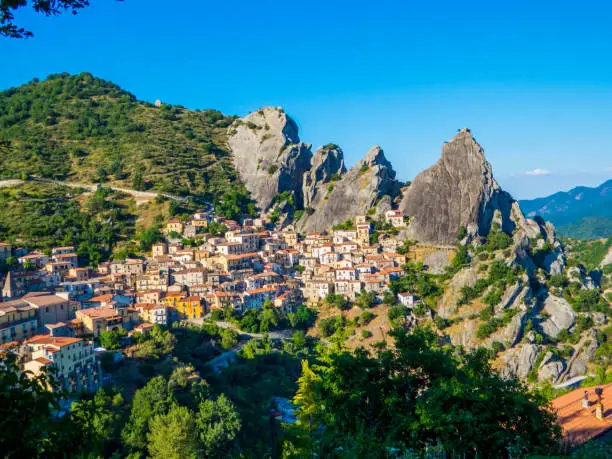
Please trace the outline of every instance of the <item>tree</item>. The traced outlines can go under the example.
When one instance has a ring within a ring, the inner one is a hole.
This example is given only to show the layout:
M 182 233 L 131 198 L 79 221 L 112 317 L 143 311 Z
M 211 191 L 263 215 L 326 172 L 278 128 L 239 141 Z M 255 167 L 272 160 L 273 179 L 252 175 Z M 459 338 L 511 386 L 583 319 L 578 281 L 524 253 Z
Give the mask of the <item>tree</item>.
M 136 391 L 133 402 L 130 416 L 122 433 L 123 440 L 128 447 L 134 451 L 144 451 L 147 445 L 147 440 L 146 435 L 150 419 L 157 415 L 166 413 L 174 401 L 173 393 L 169 389 L 166 381 L 161 375 L 153 378 L 142 388 Z
M 100 345 L 104 348 L 108 350 L 116 350 L 121 348 L 121 344 L 120 341 L 122 337 L 127 336 L 127 333 L 125 329 L 122 328 L 118 330 L 102 331 L 99 336 Z
M 199 433 L 199 437 L 206 457 L 228 457 L 228 452 L 233 442 L 241 429 L 241 421 L 234 405 L 223 393 L 215 400 L 204 400 L 200 403 L 198 411 L 196 414 L 196 423 Z
M 163 240 L 163 236 L 160 231 L 158 226 L 154 226 L 143 231 L 140 237 L 140 248 L 143 252 L 151 250 L 153 244 L 157 243 Z
M 58 402 L 62 393 L 52 377 L 43 373 L 36 376 L 20 371 L 16 361 L 16 355 L 9 351 L 0 363 L 0 456 L 11 458 L 35 457 L 51 448 L 50 435 L 53 430 L 51 421 L 53 411 L 59 409 Z M 48 391 L 49 385 L 55 388 L 55 391 Z
M 78 435 L 81 440 L 80 444 L 83 452 L 89 454 L 93 453 L 99 456 L 104 456 L 104 447 L 106 441 L 110 441 L 114 438 L 116 425 L 119 417 L 118 413 L 114 410 L 115 406 L 121 403 L 121 399 L 113 400 L 110 395 L 101 387 L 92 399 L 85 399 L 73 402 L 70 415 L 70 424 L 78 431 Z
M 144 191 L 146 188 L 146 184 L 144 178 L 144 173 L 143 169 L 139 167 L 140 168 L 137 168 L 133 174 L 132 179 L 132 186 L 134 190 L 140 191 Z
M 362 348 L 354 352 L 323 350 L 319 363 L 311 368 L 304 364 L 295 401 L 298 408 L 299 423 L 308 426 L 309 435 L 316 435 L 313 452 L 322 457 L 331 456 L 340 447 L 348 457 L 386 457 L 390 447 L 406 453 L 410 450 L 423 451 L 427 444 L 440 444 L 448 454 L 489 457 L 507 456 L 509 450 L 516 456 L 532 453 L 549 453 L 555 447 L 560 431 L 545 399 L 514 380 L 505 380 L 492 370 L 488 360 L 492 357 L 490 350 L 481 349 L 469 354 L 461 354 L 448 347 L 439 347 L 437 335 L 430 329 L 417 328 L 411 335 L 402 329 L 394 329 L 395 347 L 380 350 L 374 355 Z
M 300 330 L 295 332 L 292 335 L 291 342 L 293 346 L 293 351 L 296 352 L 306 348 L 308 344 L 305 334 L 303 331 Z
M 161 413 L 154 416 L 149 423 L 149 432 L 147 435 L 148 449 L 149 453 L 152 458 L 167 459 L 178 459 L 195 457 L 198 451 L 199 446 L 193 412 L 186 407 L 173 404 L 169 409 L 167 413 Z
M 310 309 L 304 305 L 299 305 L 294 313 L 289 313 L 288 318 L 292 329 L 300 329 L 304 330 L 312 326 L 316 320 L 317 314 L 313 309 Z
M 364 290 L 360 294 L 357 301 L 357 304 L 360 308 L 365 309 L 370 308 L 374 306 L 376 302 L 376 294 L 373 292 L 369 292 Z
M 33 33 L 19 26 L 14 23 L 14 11 L 24 6 L 31 5 L 35 12 L 43 14 L 47 16 L 58 15 L 63 11 L 71 10 L 72 14 L 77 14 L 78 10 L 90 5 L 88 0 L 33 0 L 28 2 L 27 0 L 0 0 L 0 36 L 12 38 L 28 38 L 33 37 Z
M 263 332 L 268 332 L 272 330 L 278 326 L 279 320 L 276 309 L 273 305 L 270 299 L 266 299 L 263 305 L 261 314 L 260 331 Z

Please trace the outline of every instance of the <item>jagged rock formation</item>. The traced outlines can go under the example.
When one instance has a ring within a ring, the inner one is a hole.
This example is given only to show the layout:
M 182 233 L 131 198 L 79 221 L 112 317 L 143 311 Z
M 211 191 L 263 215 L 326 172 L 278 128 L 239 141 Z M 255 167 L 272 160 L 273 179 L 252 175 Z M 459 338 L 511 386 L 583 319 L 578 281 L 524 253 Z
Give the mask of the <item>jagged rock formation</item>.
M 309 170 L 312 154 L 309 146 L 300 141 L 296 124 L 281 108 L 265 107 L 233 123 L 228 130 L 228 143 L 232 152 L 235 167 L 258 206 L 263 211 L 270 209 L 276 196 L 283 192 L 292 192 L 294 204 L 299 208 L 303 204 L 302 183 L 304 173 Z
M 328 184 L 325 195 L 311 215 L 306 214 L 297 224 L 298 228 L 303 231 L 320 231 L 350 219 L 357 215 L 364 214 L 386 195 L 393 195 L 399 190 L 399 184 L 395 179 L 396 174 L 380 147 L 374 146 L 366 155 L 364 159 L 360 161 L 338 180 Z
M 321 231 L 360 214 L 364 214 L 381 199 L 383 209 L 391 209 L 392 199 L 399 190 L 399 184 L 395 179 L 395 172 L 380 147 L 373 147 L 363 159 L 347 172 L 344 162 L 343 152 L 338 146 L 330 144 L 320 148 L 312 155 L 309 146 L 300 141 L 296 123 L 279 108 L 265 107 L 234 122 L 228 130 L 228 140 L 236 169 L 260 209 L 266 211 L 271 209 L 277 196 L 284 192 L 291 193 L 294 208 L 307 210 L 296 224 L 297 228 L 303 231 Z
M 495 341 L 503 343 L 510 347 L 511 347 L 517 344 L 521 337 L 525 322 L 527 313 L 525 311 L 521 311 L 513 317 L 509 323 L 505 326 L 491 335 L 488 339 L 487 342 L 489 346 Z
M 581 288 L 590 290 L 596 288 L 597 286 L 593 280 L 588 274 L 584 266 L 580 265 L 578 266 L 574 266 L 567 269 L 567 277 L 570 282 L 576 282 L 580 284 Z
M 526 220 L 517 202 L 507 193 L 503 191 L 493 177 L 491 166 L 486 159 L 482 147 L 477 143 L 468 129 L 462 129 L 452 140 L 443 146 L 441 159 L 433 166 L 418 175 L 404 194 L 399 209 L 412 218 L 406 236 L 422 242 L 455 244 L 460 226 L 467 228 L 469 239 L 487 235 L 495 217 L 504 232 L 511 233 L 517 228 L 522 230 L 522 235 L 533 238 L 549 230 L 533 220 Z
M 330 144 L 318 149 L 312 157 L 310 170 L 304 174 L 303 185 L 304 207 L 316 209 L 323 201 L 328 192 L 329 185 L 340 179 L 346 171 L 342 149 L 336 145 Z
M 502 191 L 493 177 L 491 165 L 485 159 L 483 149 L 474 139 L 469 130 L 463 128 L 452 140 L 443 146 L 441 159 L 433 166 L 418 175 L 407 190 L 400 205 L 400 210 L 412 218 L 408 230 L 408 237 L 424 242 L 453 244 L 457 242 L 458 231 L 461 226 L 465 227 L 471 236 L 484 235 L 488 234 L 495 209 L 499 210 L 501 215 L 502 229 L 507 232 L 513 232 L 515 224 L 510 217 L 514 200 L 506 193 Z

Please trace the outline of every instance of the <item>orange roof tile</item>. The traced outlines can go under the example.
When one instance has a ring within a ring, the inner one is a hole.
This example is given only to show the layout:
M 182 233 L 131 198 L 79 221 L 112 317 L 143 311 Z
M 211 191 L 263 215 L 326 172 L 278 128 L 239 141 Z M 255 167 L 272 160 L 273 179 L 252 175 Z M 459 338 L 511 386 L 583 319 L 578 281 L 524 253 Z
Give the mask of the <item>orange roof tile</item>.
M 552 406 L 558 417 L 558 421 L 563 429 L 564 440 L 573 445 L 577 445 L 582 444 L 612 429 L 612 383 L 605 386 L 598 386 L 603 388 L 602 401 L 604 408 L 604 419 L 599 419 L 595 417 L 595 402 L 597 399 L 595 392 L 595 387 L 577 389 L 569 393 L 552 400 Z M 581 401 L 583 399 L 585 390 L 589 393 L 590 407 L 586 409 L 582 408 Z

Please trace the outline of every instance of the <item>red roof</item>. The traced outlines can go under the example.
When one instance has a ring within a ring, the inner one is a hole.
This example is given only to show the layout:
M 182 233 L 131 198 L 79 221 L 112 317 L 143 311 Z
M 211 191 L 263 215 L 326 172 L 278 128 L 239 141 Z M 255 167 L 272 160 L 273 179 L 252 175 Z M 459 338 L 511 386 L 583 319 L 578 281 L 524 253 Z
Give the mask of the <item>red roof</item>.
M 610 408 L 612 404 L 612 383 L 605 386 L 600 386 L 603 390 L 602 397 L 602 401 L 604 408 L 604 419 L 599 419 L 595 417 L 595 403 L 597 399 L 595 392 L 596 387 L 584 388 L 578 389 L 557 398 L 552 401 L 553 410 L 557 413 L 559 423 L 563 429 L 564 440 L 573 445 L 578 445 L 586 442 L 612 429 L 612 412 Z M 588 392 L 590 404 L 589 408 L 582 408 L 581 400 L 583 399 L 585 390 Z
M 79 338 L 63 337 L 52 337 L 49 335 L 36 335 L 25 342 L 31 344 L 52 345 L 59 348 L 69 345 L 77 343 L 83 340 Z

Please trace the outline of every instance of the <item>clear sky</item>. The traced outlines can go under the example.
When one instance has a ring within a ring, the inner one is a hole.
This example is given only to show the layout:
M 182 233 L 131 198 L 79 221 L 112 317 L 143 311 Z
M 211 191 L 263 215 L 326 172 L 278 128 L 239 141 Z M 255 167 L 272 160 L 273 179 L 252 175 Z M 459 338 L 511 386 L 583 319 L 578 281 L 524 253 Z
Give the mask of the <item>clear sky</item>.
M 281 106 L 299 122 L 301 139 L 315 147 L 332 141 L 342 146 L 349 164 L 357 162 L 373 144 L 381 145 L 402 180 L 409 180 L 438 159 L 441 146 L 462 127 L 469 127 L 484 148 L 498 181 L 517 198 L 535 197 L 579 185 L 595 185 L 612 176 L 612 6 L 602 0 L 485 2 L 467 1 L 342 1 L 196 0 L 177 2 L 154 0 L 91 0 L 92 6 L 77 14 L 44 19 L 29 11 L 18 11 L 16 20 L 36 34 L 29 40 L 0 39 L 0 89 L 15 86 L 52 73 L 87 71 L 116 83 L 145 101 L 159 100 L 192 108 L 216 108 L 227 114 L 244 115 L 264 105 Z

